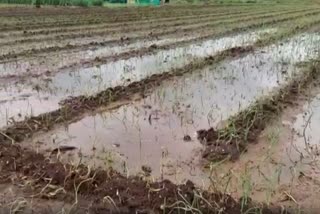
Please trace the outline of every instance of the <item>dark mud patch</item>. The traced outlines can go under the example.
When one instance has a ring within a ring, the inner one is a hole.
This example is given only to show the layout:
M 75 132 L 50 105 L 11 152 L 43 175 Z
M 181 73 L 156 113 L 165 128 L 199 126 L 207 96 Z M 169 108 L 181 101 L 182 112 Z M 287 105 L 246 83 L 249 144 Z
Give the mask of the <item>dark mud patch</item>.
M 249 143 L 255 143 L 262 132 L 271 121 L 278 117 L 281 112 L 289 106 L 295 105 L 296 98 L 305 92 L 307 88 L 317 83 L 319 78 L 320 66 L 319 62 L 310 62 L 301 73 L 285 86 L 279 89 L 272 95 L 258 100 L 247 109 L 240 112 L 235 116 L 231 118 L 226 122 L 226 127 L 215 131 L 212 127 L 208 130 L 199 130 L 197 134 L 200 141 L 206 147 L 203 153 L 203 158 L 213 161 L 220 161 L 226 159 L 237 160 L 242 152 L 245 152 Z
M 3 144 L 0 148 L 0 164 L 1 174 L 0 183 L 4 184 L 11 183 L 13 178 L 15 183 L 27 183 L 33 187 L 33 192 L 38 192 L 37 197 L 43 199 L 54 201 L 64 201 L 70 203 L 74 202 L 70 210 L 74 213 L 79 213 L 79 206 L 91 213 L 178 213 L 182 212 L 191 213 L 242 213 L 250 210 L 262 213 L 280 213 L 284 211 L 279 208 L 270 209 L 262 204 L 256 204 L 250 199 L 238 201 L 223 193 L 211 193 L 199 189 L 190 181 L 180 185 L 176 185 L 167 180 L 156 182 L 152 182 L 148 181 L 147 177 L 125 177 L 112 170 L 92 169 L 80 164 L 76 166 L 48 160 L 44 156 L 22 148 L 18 145 Z M 82 202 L 85 198 L 86 203 Z

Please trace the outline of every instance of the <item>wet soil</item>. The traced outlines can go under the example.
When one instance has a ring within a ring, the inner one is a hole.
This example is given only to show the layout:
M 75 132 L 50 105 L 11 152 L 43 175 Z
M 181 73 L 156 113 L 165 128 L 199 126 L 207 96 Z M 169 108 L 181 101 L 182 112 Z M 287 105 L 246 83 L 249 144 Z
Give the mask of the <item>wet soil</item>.
M 319 103 L 319 78 L 311 82 L 309 86 L 305 88 L 297 94 L 292 102 L 286 104 L 286 108 L 262 131 L 257 139 L 257 143 L 248 145 L 249 149 L 245 154 L 241 155 L 239 160 L 234 163 L 229 163 L 217 164 L 213 170 L 211 176 L 216 177 L 215 184 L 220 189 L 228 189 L 232 196 L 237 197 L 241 196 L 241 185 L 246 177 L 248 183 L 251 187 L 249 195 L 259 201 L 274 203 L 288 207 L 293 210 L 293 213 L 317 213 L 320 208 L 318 203 L 316 202 L 319 197 L 319 152 L 318 148 L 319 138 L 317 129 L 318 125 Z M 228 184 L 225 182 L 230 178 Z
M 167 180 L 155 183 L 148 181 L 146 177 L 124 177 L 115 172 L 111 169 L 107 171 L 99 169 L 91 169 L 81 165 L 74 166 L 60 163 L 53 163 L 46 159 L 41 155 L 21 148 L 17 145 L 13 145 L 3 144 L 0 148 L 0 167 L 2 172 L 0 182 L 4 184 L 13 182 L 18 190 L 16 193 L 20 191 L 24 192 L 21 197 L 16 199 L 11 208 L 22 211 L 27 207 L 27 190 L 31 188 L 34 198 L 39 201 L 47 199 L 49 203 L 62 200 L 72 205 L 68 213 L 112 213 L 177 213 L 186 209 L 191 212 L 212 213 L 238 213 L 246 210 L 253 209 L 262 213 L 280 213 L 282 209 L 278 208 L 268 209 L 262 204 L 255 204 L 250 200 L 243 206 L 226 194 L 218 193 L 212 193 L 198 190 L 190 180 L 185 184 L 177 186 Z M 41 205 L 45 208 L 45 203 Z

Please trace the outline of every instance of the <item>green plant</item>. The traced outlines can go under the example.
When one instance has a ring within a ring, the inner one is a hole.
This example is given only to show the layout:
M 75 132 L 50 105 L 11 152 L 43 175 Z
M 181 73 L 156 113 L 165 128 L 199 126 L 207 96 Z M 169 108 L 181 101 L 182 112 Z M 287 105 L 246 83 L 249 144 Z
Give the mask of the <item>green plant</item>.
M 92 5 L 95 6 L 103 6 L 104 2 L 103 0 L 92 0 Z
M 34 0 L 33 3 L 37 8 L 40 8 L 41 2 L 42 4 L 41 0 Z
M 87 0 L 72 0 L 72 5 L 77 6 L 84 7 L 88 7 L 89 5 L 89 1 Z

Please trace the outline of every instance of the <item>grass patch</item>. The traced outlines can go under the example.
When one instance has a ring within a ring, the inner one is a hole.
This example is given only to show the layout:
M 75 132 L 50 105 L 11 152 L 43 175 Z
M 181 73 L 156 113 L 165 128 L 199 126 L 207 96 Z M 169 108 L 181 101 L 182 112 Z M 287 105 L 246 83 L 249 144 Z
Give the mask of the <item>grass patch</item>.
M 103 0 L 92 0 L 92 5 L 95 6 L 103 6 L 104 2 Z

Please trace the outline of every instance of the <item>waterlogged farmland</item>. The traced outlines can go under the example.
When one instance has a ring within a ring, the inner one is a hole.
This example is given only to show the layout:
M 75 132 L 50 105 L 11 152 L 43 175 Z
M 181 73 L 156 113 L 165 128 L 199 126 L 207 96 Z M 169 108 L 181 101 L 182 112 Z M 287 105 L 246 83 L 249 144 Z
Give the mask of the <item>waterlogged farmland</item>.
M 320 58 L 320 5 L 253 4 L 233 5 L 211 5 L 111 8 L 74 8 L 46 7 L 39 9 L 30 7 L 0 8 L 0 171 L 0 213 L 25 212 L 44 213 L 48 205 L 56 213 L 252 213 L 317 213 L 318 181 L 318 143 L 317 129 Z

